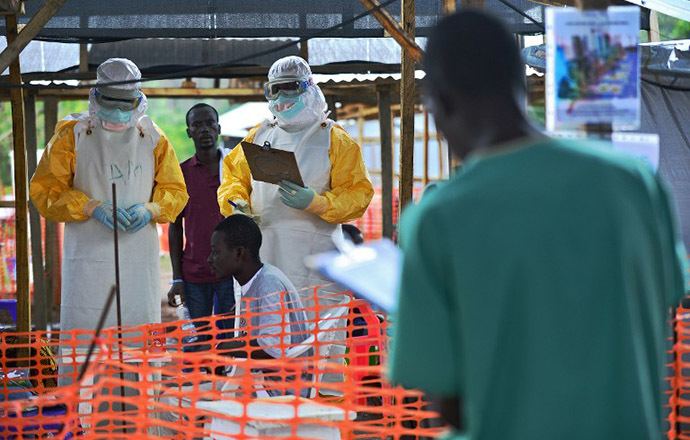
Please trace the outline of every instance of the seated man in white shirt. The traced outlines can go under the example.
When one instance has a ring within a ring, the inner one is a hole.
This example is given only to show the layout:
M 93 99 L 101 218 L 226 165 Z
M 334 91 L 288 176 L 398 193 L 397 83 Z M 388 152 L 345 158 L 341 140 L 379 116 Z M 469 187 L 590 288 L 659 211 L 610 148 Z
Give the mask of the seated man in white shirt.
M 232 215 L 219 223 L 215 228 L 211 238 L 211 253 L 208 260 L 211 270 L 219 280 L 234 277 L 241 286 L 242 298 L 235 307 L 241 307 L 239 330 L 247 329 L 247 322 L 242 317 L 248 310 L 251 314 L 249 325 L 251 338 L 242 338 L 221 342 L 217 347 L 219 354 L 242 358 L 263 359 L 281 358 L 283 354 L 281 346 L 286 347 L 298 345 L 309 337 L 306 313 L 294 286 L 282 271 L 268 263 L 262 263 L 259 255 L 262 239 L 260 229 L 250 217 L 243 215 Z M 271 375 L 263 377 L 268 380 L 281 380 Z M 307 350 L 304 355 L 311 355 L 314 350 Z

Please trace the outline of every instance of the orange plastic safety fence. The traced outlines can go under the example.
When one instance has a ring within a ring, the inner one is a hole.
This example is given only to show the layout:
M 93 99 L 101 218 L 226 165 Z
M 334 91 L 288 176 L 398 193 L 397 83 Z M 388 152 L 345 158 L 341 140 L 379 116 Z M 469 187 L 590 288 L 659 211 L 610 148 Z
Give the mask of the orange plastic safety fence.
M 376 312 L 364 301 L 354 299 L 347 293 L 327 294 L 315 289 L 293 303 L 286 294 L 277 294 L 278 301 L 243 300 L 239 314 L 218 315 L 192 321 L 194 326 L 185 321 L 103 330 L 87 367 L 86 362 L 93 331 L 0 335 L 3 403 L 0 403 L 0 439 L 50 435 L 62 438 L 249 438 L 283 437 L 288 438 L 389 438 L 438 437 L 447 432 L 420 392 L 392 386 L 384 377 L 390 326 L 384 315 Z

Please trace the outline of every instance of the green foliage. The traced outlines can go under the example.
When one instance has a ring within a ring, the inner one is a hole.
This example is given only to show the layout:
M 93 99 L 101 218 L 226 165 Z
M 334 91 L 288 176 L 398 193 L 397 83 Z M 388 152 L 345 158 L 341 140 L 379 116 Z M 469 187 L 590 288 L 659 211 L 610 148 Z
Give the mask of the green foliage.
M 659 31 L 661 40 L 673 40 L 686 39 L 690 38 L 690 22 L 682 20 L 669 16 L 663 14 L 659 14 Z

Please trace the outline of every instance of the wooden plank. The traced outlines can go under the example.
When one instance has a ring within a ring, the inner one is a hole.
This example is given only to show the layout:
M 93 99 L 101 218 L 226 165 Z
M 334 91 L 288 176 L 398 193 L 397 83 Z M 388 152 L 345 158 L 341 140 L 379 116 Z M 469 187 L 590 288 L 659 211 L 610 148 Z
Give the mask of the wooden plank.
M 400 25 L 385 8 L 380 8 L 371 13 L 376 19 L 390 35 L 403 49 L 408 51 L 411 58 L 416 62 L 422 63 L 423 51 L 416 43 L 414 37 L 414 29 L 411 33 L 404 25 Z M 381 4 L 378 0 L 359 0 L 369 11 L 381 6 Z M 414 28 L 414 5 L 412 8 L 412 28 Z
M 26 332 L 31 329 L 31 309 L 29 285 L 28 215 L 27 164 L 25 141 L 25 136 L 23 90 L 18 87 L 10 89 L 11 97 L 15 187 L 16 249 L 17 309 L 17 331 Z M 17 40 L 17 15 L 7 15 L 6 19 L 6 32 L 9 48 Z M 18 52 L 9 64 L 10 70 L 10 80 L 13 85 L 21 85 L 21 78 Z
M 17 58 L 26 45 L 35 37 L 44 26 L 61 7 L 68 0 L 48 0 L 44 5 L 31 19 L 17 36 L 13 38 L 11 44 L 9 41 L 7 46 L 0 55 L 0 72 L 4 71 L 10 64 L 13 60 Z
M 48 325 L 53 322 L 52 314 L 54 298 L 59 298 L 61 284 L 60 247 L 58 236 L 58 223 L 50 221 L 46 221 L 45 240 L 45 265 L 44 269 L 45 285 L 45 302 L 46 318 Z M 58 100 L 54 97 L 47 97 L 44 103 L 44 145 L 47 145 L 52 136 L 53 136 L 58 117 Z
M 381 157 L 382 209 L 382 236 L 393 239 L 393 143 L 392 139 L 393 123 L 393 119 L 391 109 L 391 91 L 389 87 L 382 87 L 378 92 L 378 102 L 380 133 Z
M 47 318 L 45 305 L 45 298 L 42 237 L 41 222 L 41 218 L 33 203 L 29 202 L 30 228 L 31 261 L 33 274 L 34 294 L 34 310 L 35 326 L 37 330 L 46 330 L 47 322 Z M 30 93 L 26 93 L 24 97 L 25 113 L 27 161 L 28 176 L 32 176 L 36 170 L 37 164 L 37 146 L 36 101 L 35 94 Z
M 408 48 L 402 47 L 402 55 L 400 89 L 400 103 L 401 107 L 400 126 L 400 168 L 399 197 L 401 210 L 412 201 L 413 191 L 414 132 L 415 92 L 414 76 L 415 72 L 415 61 L 412 54 Z M 415 0 L 401 0 L 401 13 L 402 27 L 406 34 L 414 38 L 415 32 Z

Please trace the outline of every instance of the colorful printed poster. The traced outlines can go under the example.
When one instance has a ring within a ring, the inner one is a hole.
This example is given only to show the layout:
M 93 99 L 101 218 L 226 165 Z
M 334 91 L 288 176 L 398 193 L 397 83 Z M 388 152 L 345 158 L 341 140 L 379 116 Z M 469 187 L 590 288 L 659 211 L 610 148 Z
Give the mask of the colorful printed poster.
M 638 6 L 613 6 L 604 11 L 594 10 L 579 11 L 573 8 L 548 8 L 546 18 L 547 65 L 546 74 L 546 95 L 547 127 L 549 131 L 583 129 L 585 124 L 612 124 L 615 130 L 636 129 L 640 124 L 640 73 L 638 43 L 640 16 Z

